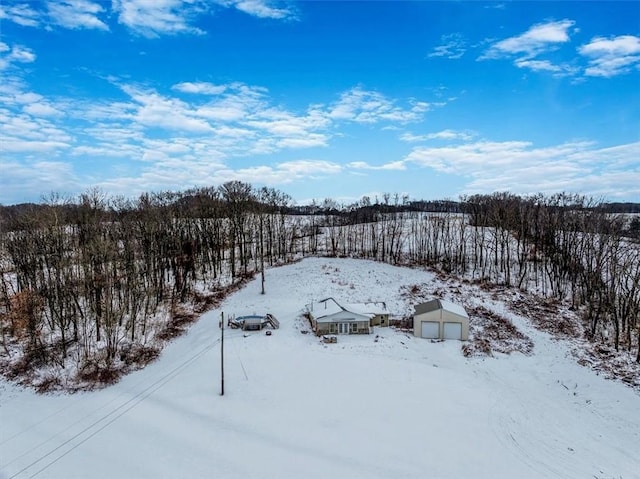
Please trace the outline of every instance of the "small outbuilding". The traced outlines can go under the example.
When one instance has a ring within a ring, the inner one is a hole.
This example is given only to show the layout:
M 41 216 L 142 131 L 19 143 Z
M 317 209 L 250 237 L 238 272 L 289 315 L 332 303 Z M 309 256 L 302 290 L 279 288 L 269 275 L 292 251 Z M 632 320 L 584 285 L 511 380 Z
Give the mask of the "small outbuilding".
M 464 308 L 460 305 L 439 299 L 435 299 L 415 306 L 414 322 L 414 336 L 429 339 L 447 339 L 468 340 L 469 328 L 469 317 Z

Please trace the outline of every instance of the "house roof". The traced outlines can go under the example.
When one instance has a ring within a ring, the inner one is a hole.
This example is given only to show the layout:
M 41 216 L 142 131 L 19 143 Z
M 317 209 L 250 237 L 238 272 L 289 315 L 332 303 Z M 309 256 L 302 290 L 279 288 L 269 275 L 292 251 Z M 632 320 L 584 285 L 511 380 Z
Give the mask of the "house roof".
M 344 306 L 347 310 L 361 314 L 366 315 L 371 317 L 375 315 L 381 315 L 390 314 L 386 307 L 385 303 L 381 302 L 368 302 L 366 303 L 353 303 L 345 304 Z
M 348 316 L 362 317 L 358 320 L 370 319 L 376 315 L 381 314 L 388 314 L 385 304 L 380 302 L 340 304 L 334 298 L 330 297 L 316 303 L 312 303 L 310 310 L 317 322 L 326 317 L 333 317 L 346 320 Z M 349 313 L 345 315 L 339 315 L 344 312 Z
M 415 310 L 416 314 L 421 314 L 442 309 L 463 317 L 467 318 L 469 317 L 465 309 L 460 305 L 447 301 L 439 299 L 435 299 L 419 304 L 415 306 Z
M 370 317 L 365 315 L 343 310 L 331 314 L 322 316 L 316 318 L 316 322 L 319 323 L 348 322 L 364 322 L 369 323 Z
M 331 298 L 327 298 L 318 302 L 310 304 L 310 310 L 314 317 L 319 318 L 332 315 L 345 310 L 335 299 Z

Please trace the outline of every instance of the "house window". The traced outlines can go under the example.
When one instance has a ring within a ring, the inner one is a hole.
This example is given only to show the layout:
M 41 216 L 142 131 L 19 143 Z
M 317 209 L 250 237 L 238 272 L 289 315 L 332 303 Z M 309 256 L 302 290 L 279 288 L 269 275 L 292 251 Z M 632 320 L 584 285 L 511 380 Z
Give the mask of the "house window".
M 355 323 L 354 322 L 351 326 L 351 331 L 353 332 L 357 332 L 357 324 Z
M 334 324 L 330 324 L 330 332 L 332 333 L 336 333 L 337 331 L 337 326 L 334 322 Z

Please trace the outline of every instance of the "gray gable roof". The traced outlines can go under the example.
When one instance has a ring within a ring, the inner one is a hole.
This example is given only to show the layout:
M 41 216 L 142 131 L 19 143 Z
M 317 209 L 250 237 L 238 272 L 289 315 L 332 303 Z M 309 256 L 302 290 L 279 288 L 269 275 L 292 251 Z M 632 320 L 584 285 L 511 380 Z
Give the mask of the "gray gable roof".
M 415 314 L 421 314 L 426 313 L 442 309 L 440 304 L 440 300 L 434 299 L 423 303 L 419 304 L 415 306 Z
M 430 312 L 442 309 L 453 313 L 459 316 L 463 317 L 468 318 L 468 315 L 463 307 L 457 304 L 442 300 L 438 299 L 435 299 L 419 304 L 415 306 L 415 314 L 421 314 Z

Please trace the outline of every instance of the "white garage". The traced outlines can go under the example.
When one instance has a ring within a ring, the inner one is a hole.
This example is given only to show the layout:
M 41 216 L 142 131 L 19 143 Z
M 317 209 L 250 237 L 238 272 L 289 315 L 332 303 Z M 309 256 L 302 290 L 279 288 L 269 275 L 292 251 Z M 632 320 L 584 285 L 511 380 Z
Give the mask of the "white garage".
M 414 323 L 414 335 L 418 337 L 429 339 L 444 339 L 467 340 L 469 328 L 469 317 L 464 308 L 460 305 L 439 299 L 432 300 L 415 306 Z

